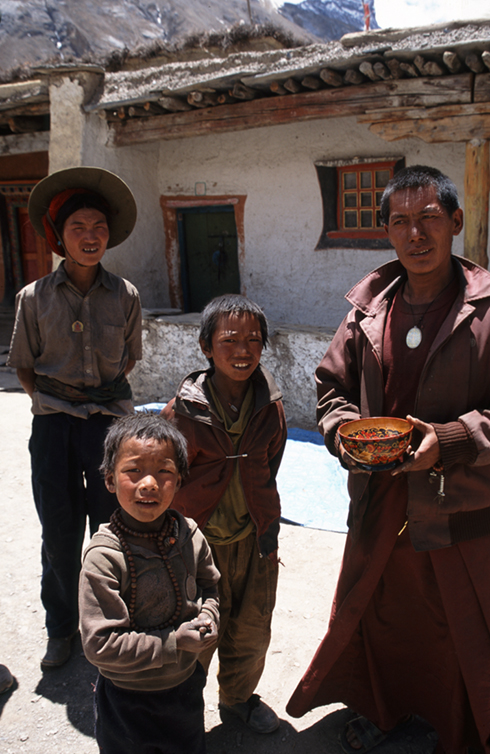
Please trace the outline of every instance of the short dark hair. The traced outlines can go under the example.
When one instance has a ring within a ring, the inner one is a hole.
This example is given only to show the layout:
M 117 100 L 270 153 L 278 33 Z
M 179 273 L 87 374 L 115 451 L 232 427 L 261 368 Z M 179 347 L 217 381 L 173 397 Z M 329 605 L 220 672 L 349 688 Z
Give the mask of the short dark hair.
M 141 411 L 121 418 L 115 419 L 110 426 L 106 435 L 104 443 L 104 455 L 100 470 L 105 476 L 114 472 L 117 458 L 122 443 L 133 438 L 144 440 L 154 440 L 158 442 L 170 442 L 174 448 L 178 472 L 184 478 L 188 473 L 187 443 L 181 432 L 174 426 L 160 415 L 149 411 Z
M 70 216 L 79 210 L 85 208 L 98 210 L 105 216 L 108 226 L 110 226 L 110 220 L 112 215 L 112 211 L 105 199 L 98 194 L 87 192 L 74 194 L 62 205 L 57 214 L 54 225 L 60 237 L 62 237 L 65 223 Z
M 212 345 L 212 337 L 217 328 L 220 317 L 228 315 L 234 315 L 241 316 L 246 315 L 256 317 L 259 322 L 262 336 L 263 346 L 266 347 L 268 342 L 268 325 L 266 317 L 263 311 L 256 303 L 242 295 L 236 294 L 225 294 L 211 300 L 204 309 L 201 314 L 201 322 L 199 339 L 210 349 Z
M 381 198 L 380 211 L 381 222 L 385 225 L 389 225 L 390 207 L 390 198 L 392 194 L 400 190 L 415 189 L 428 186 L 435 186 L 438 200 L 450 216 L 460 207 L 456 186 L 450 178 L 437 169 L 429 166 L 415 165 L 401 169 L 388 183 Z

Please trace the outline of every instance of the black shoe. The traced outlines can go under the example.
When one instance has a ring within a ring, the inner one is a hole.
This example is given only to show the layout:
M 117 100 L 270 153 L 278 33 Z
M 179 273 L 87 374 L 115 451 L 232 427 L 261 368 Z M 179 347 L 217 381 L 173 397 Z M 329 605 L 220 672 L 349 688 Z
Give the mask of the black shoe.
M 5 692 L 9 690 L 13 684 L 14 679 L 8 668 L 4 665 L 0 665 L 0 694 Z
M 68 637 L 60 638 L 49 638 L 47 644 L 46 652 L 41 661 L 41 669 L 58 667 L 63 665 L 70 659 L 71 651 L 71 642 L 73 635 Z
M 227 705 L 221 702 L 219 704 L 219 709 L 237 716 L 252 730 L 259 733 L 272 733 L 279 727 L 280 723 L 276 714 L 268 705 L 263 702 L 257 694 L 253 694 L 246 702 Z

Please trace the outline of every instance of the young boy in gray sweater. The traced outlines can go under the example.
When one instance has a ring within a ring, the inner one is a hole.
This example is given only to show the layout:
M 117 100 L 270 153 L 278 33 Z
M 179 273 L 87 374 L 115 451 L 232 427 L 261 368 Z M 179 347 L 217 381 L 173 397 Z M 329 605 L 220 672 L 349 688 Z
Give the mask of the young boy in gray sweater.
M 103 754 L 138 754 L 142 751 L 205 754 L 203 695 L 206 674 L 198 661 L 199 654 L 216 642 L 219 617 L 217 583 L 219 579 L 208 544 L 195 523 L 169 508 L 187 470 L 186 443 L 180 432 L 161 417 L 151 414 L 135 414 L 115 421 L 109 430 L 105 442 L 102 468 L 108 490 L 116 494 L 120 507 L 112 516 L 109 524 L 102 524 L 85 551 L 79 591 L 82 641 L 87 659 L 99 669 L 95 699 L 97 741 Z

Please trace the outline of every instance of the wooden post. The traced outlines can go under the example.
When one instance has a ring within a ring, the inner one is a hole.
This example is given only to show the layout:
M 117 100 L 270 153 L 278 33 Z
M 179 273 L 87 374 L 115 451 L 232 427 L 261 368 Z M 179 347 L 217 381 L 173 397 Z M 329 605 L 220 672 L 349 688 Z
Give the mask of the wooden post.
M 247 0 L 247 4 L 249 16 L 250 24 L 253 25 L 253 20 L 251 8 L 250 0 Z
M 465 223 L 464 250 L 465 256 L 487 269 L 488 265 L 487 245 L 488 241 L 488 222 L 490 179 L 489 148 L 489 140 L 472 139 L 466 146 L 465 179 Z

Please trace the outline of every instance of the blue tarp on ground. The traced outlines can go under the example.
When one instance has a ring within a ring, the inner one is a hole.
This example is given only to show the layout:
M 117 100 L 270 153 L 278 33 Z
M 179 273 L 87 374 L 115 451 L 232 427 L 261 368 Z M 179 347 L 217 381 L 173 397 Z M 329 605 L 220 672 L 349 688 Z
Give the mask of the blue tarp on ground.
M 313 528 L 339 532 L 347 532 L 346 523 L 349 503 L 347 491 L 347 473 L 327 450 L 319 433 L 291 427 L 288 431 L 288 438 L 282 463 L 278 475 L 278 487 L 281 497 L 282 515 L 285 520 Z
M 347 532 L 346 522 L 348 510 L 347 473 L 338 462 L 325 448 L 322 437 L 316 432 L 294 428 L 288 429 L 288 438 L 282 463 L 278 475 L 278 488 L 280 493 L 283 519 L 289 522 L 313 528 L 339 532 Z M 166 403 L 150 403 L 139 407 L 135 410 L 160 411 Z

